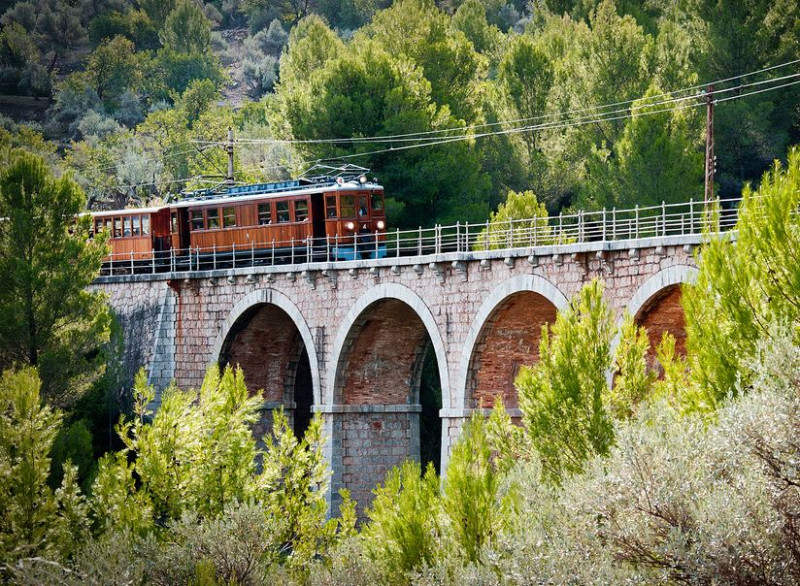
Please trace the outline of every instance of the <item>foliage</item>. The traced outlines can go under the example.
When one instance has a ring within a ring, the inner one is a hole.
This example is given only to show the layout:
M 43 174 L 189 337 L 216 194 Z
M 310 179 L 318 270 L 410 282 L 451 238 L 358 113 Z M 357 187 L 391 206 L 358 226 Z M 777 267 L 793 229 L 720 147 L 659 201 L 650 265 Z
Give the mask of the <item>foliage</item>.
M 486 250 L 528 246 L 544 245 L 553 243 L 552 230 L 548 223 L 549 216 L 544 204 L 538 202 L 536 195 L 532 191 L 519 192 L 509 191 L 506 201 L 498 206 L 498 210 L 490 214 L 489 225 L 476 237 L 475 248 L 479 250 Z
M 611 418 L 603 401 L 607 386 L 605 375 L 611 365 L 610 345 L 613 334 L 613 316 L 603 300 L 603 284 L 595 280 L 583 287 L 567 309 L 559 313 L 552 327 L 543 326 L 539 354 L 539 362 L 534 366 L 522 368 L 516 382 L 526 432 L 541 457 L 546 476 L 556 482 L 582 469 L 586 460 L 595 454 L 607 455 L 613 443 L 613 430 Z
M 684 111 L 667 112 L 657 100 L 664 95 L 659 88 L 651 88 L 643 99 L 634 102 L 632 106 L 633 115 L 612 150 L 598 149 L 589 161 L 589 172 L 594 180 L 587 184 L 585 205 L 612 206 L 624 209 L 640 206 L 657 206 L 664 202 L 668 204 L 685 202 L 692 198 L 699 200 L 702 192 L 703 168 L 703 157 L 696 147 L 697 125 Z
M 3 166 L 0 172 L 0 215 L 4 220 L 0 225 L 0 272 L 4 275 L 0 287 L 0 363 L 4 369 L 15 363 L 38 366 L 45 397 L 66 405 L 81 394 L 101 372 L 102 364 L 99 348 L 108 338 L 110 318 L 102 295 L 86 289 L 97 274 L 106 249 L 104 239 L 88 240 L 89 217 L 77 218 L 85 203 L 85 195 L 70 177 L 54 178 L 40 157 L 16 149 L 2 153 Z
M 443 510 L 449 521 L 449 528 L 458 547 L 468 562 L 479 563 L 484 550 L 492 546 L 513 512 L 514 494 L 501 495 L 501 483 L 503 476 L 494 463 L 493 450 L 486 424 L 478 416 L 474 416 L 463 428 L 461 435 L 452 450 L 444 483 L 444 492 L 442 500 Z
M 632 316 L 625 315 L 618 336 L 619 343 L 614 353 L 614 361 L 613 370 L 615 374 L 613 382 L 604 398 L 604 403 L 617 419 L 623 419 L 631 416 L 636 408 L 641 402 L 649 397 L 656 379 L 656 373 L 648 368 L 647 355 L 650 345 L 646 329 L 637 326 Z
M 374 489 L 375 497 L 368 513 L 370 523 L 363 529 L 364 545 L 368 557 L 377 565 L 384 581 L 396 583 L 406 583 L 408 573 L 424 564 L 430 565 L 436 557 L 441 533 L 439 514 L 439 479 L 434 470 L 433 465 L 429 464 L 423 477 L 419 463 L 407 461 L 388 472 L 384 484 Z
M 159 38 L 163 47 L 168 51 L 181 54 L 207 54 L 210 48 L 211 36 L 211 24 L 204 14 L 201 8 L 192 0 L 179 0 L 168 14 L 159 33 Z
M 191 572 L 202 559 L 211 559 L 219 575 L 234 575 L 240 571 L 223 565 L 248 566 L 255 559 L 269 566 L 276 559 L 301 576 L 314 557 L 322 557 L 340 538 L 351 535 L 355 521 L 354 505 L 344 493 L 339 519 L 327 520 L 326 493 L 329 473 L 323 455 L 322 419 L 313 419 L 303 439 L 297 441 L 283 413 L 275 413 L 273 435 L 265 437 L 266 449 L 258 450 L 250 426 L 257 421 L 261 397 L 249 396 L 241 371 L 227 368 L 221 375 L 217 368 L 210 368 L 199 391 L 164 390 L 157 413 L 148 410 L 155 396 L 153 389 L 147 386 L 143 372 L 137 376 L 135 418 L 121 421 L 117 429 L 127 449 L 102 458 L 90 505 L 100 532 L 127 531 L 144 536 L 168 524 L 167 538 L 173 540 L 163 551 L 163 572 L 175 562 L 174 572 Z M 255 503 L 267 529 L 252 527 L 253 508 L 240 503 Z M 230 535 L 216 545 L 214 535 Z M 270 538 L 266 544 L 257 541 L 266 535 Z M 169 556 L 184 560 L 179 564 Z
M 49 454 L 58 431 L 62 415 L 41 402 L 40 393 L 41 384 L 34 368 L 27 367 L 15 372 L 6 370 L 0 379 L 0 562 L 4 570 L 19 559 L 41 556 L 59 560 L 69 556 L 87 535 L 85 504 L 76 483 L 76 468 L 67 462 L 64 467 L 64 476 L 59 488 L 55 491 L 46 484 L 51 465 Z
M 800 322 L 800 262 L 800 223 L 796 212 L 800 197 L 800 151 L 792 149 L 785 167 L 776 162 L 773 170 L 765 175 L 758 190 L 746 188 L 738 212 L 737 232 L 718 236 L 709 234 L 698 258 L 699 274 L 695 284 L 685 288 L 683 300 L 686 315 L 687 347 L 693 378 L 700 384 L 694 402 L 701 407 L 716 407 L 728 395 L 747 387 L 753 376 L 750 360 L 755 356 L 758 339 L 770 338 L 773 325 L 778 324 L 797 329 Z
M 90 487 L 92 478 L 90 474 L 95 466 L 95 462 L 92 441 L 92 435 L 85 420 L 78 420 L 67 426 L 62 426 L 55 438 L 50 454 L 51 462 L 49 477 L 49 484 L 54 489 L 61 485 L 64 477 L 64 467 L 74 465 L 77 478 L 84 492 Z

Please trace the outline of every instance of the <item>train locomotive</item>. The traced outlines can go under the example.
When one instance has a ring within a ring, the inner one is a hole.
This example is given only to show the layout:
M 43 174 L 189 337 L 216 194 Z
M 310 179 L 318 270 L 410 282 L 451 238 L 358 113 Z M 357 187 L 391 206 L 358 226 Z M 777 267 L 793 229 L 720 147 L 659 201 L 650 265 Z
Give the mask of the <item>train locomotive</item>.
M 339 168 L 324 168 L 335 173 L 279 182 L 244 185 L 223 185 L 216 188 L 184 192 L 178 201 L 158 207 L 96 212 L 91 214 L 93 234 L 109 233 L 110 254 L 105 260 L 104 269 L 147 267 L 157 270 L 194 270 L 235 266 L 250 261 L 254 264 L 278 264 L 291 262 L 349 260 L 361 258 L 379 258 L 386 255 L 386 220 L 383 187 L 367 178 L 368 169 L 347 165 Z

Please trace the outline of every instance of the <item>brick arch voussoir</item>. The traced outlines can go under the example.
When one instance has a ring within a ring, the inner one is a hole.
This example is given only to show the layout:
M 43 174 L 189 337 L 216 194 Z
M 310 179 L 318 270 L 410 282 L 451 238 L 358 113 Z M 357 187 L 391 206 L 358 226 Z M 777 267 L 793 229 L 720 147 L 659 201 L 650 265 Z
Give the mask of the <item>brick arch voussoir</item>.
M 421 320 L 430 339 L 436 356 L 442 390 L 443 409 L 449 409 L 449 379 L 447 359 L 443 338 L 439 327 L 432 313 L 422 298 L 405 286 L 393 283 L 384 283 L 369 290 L 354 302 L 344 319 L 333 342 L 331 354 L 332 358 L 327 376 L 324 398 L 324 405 L 333 406 L 336 395 L 336 386 L 342 374 L 341 370 L 347 360 L 346 351 L 351 332 L 361 319 L 366 309 L 375 303 L 384 300 L 398 300 L 408 305 Z
M 495 288 L 491 292 L 484 301 L 473 319 L 463 346 L 458 372 L 457 386 L 458 394 L 454 401 L 456 409 L 463 411 L 468 407 L 470 399 L 469 380 L 471 365 L 474 351 L 484 332 L 484 328 L 488 324 L 498 308 L 510 297 L 518 293 L 532 292 L 542 296 L 555 306 L 556 310 L 560 311 L 568 306 L 569 300 L 559 288 L 548 280 L 538 275 L 519 275 L 505 281 Z
M 216 364 L 219 360 L 226 341 L 237 321 L 254 306 L 263 305 L 274 305 L 286 313 L 297 328 L 308 354 L 312 378 L 314 405 L 320 405 L 322 399 L 319 366 L 313 337 L 310 329 L 302 313 L 292 301 L 285 295 L 272 289 L 259 289 L 249 293 L 237 302 L 221 325 L 210 355 L 209 362 Z

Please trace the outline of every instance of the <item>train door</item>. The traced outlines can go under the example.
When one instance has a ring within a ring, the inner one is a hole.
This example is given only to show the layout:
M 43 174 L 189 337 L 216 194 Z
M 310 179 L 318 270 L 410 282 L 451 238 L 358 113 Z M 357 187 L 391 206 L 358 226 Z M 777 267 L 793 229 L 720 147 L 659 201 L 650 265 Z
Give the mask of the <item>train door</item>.
M 171 227 L 173 247 L 179 250 L 187 250 L 190 246 L 190 236 L 188 222 L 188 210 L 185 208 L 177 208 L 172 210 L 171 215 Z
M 313 235 L 314 238 L 325 238 L 326 234 L 325 221 L 325 211 L 323 193 L 315 193 L 310 196 L 311 202 L 311 212 Z
M 170 250 L 169 209 L 164 208 L 150 215 L 150 221 L 152 225 L 150 227 L 152 244 L 153 250 L 157 252 L 166 251 Z

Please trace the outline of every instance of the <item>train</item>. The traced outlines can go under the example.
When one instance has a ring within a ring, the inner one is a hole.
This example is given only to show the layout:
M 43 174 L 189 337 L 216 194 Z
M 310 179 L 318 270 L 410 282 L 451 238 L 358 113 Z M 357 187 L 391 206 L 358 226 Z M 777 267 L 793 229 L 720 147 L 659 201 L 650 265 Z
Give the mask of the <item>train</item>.
M 104 270 L 144 267 L 159 270 L 187 270 L 226 267 L 249 261 L 255 264 L 348 260 L 363 258 L 380 258 L 386 256 L 386 221 L 384 188 L 367 177 L 368 169 L 347 165 L 339 168 L 324 168 L 329 173 L 314 176 L 307 173 L 298 179 L 277 182 L 242 185 L 221 185 L 214 188 L 186 191 L 176 201 L 156 207 L 92 212 L 91 235 L 107 233 L 110 252 L 104 262 Z

